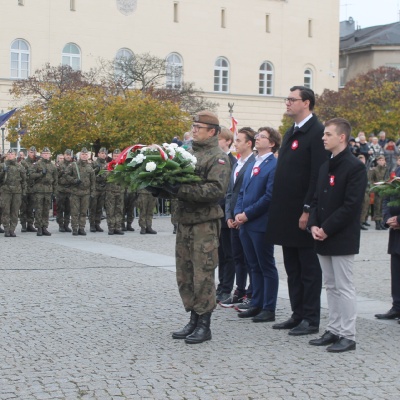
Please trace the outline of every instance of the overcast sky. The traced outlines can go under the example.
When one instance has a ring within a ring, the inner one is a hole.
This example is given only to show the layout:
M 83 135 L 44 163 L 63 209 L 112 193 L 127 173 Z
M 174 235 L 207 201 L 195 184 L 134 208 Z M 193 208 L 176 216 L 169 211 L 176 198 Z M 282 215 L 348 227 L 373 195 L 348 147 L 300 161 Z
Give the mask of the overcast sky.
M 361 26 L 363 28 L 371 26 L 387 24 L 400 21 L 399 20 L 400 0 L 340 0 L 340 21 L 346 20 L 351 16 L 355 21 L 357 26 Z

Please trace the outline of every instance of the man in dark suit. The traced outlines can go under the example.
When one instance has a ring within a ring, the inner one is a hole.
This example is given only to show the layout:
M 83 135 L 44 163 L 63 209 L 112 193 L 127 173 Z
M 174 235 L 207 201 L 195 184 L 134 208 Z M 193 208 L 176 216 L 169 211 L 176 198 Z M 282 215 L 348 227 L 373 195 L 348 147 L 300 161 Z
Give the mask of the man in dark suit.
M 314 249 L 313 239 L 310 233 L 306 231 L 311 201 L 315 191 L 319 168 L 328 156 L 322 141 L 324 127 L 312 112 L 315 102 L 314 92 L 310 89 L 300 86 L 295 86 L 290 89 L 290 94 L 285 100 L 288 115 L 296 122 L 286 133 L 283 139 L 279 155 L 270 210 L 267 233 L 269 241 L 282 246 L 285 268 L 287 273 L 289 294 L 292 311 L 292 315 L 287 321 L 274 325 L 273 329 L 290 329 L 289 335 L 303 335 L 318 332 L 320 320 L 320 296 L 322 284 L 322 275 L 318 259 Z
M 367 186 L 367 172 L 365 166 L 361 161 L 354 157 L 348 145 L 351 129 L 349 122 L 342 118 L 335 118 L 326 122 L 323 139 L 324 147 L 332 153 L 332 157 L 322 165 L 319 174 L 316 191 L 312 204 L 308 224 L 315 242 L 315 246 L 322 270 L 327 295 L 329 315 L 326 331 L 321 338 L 310 340 L 309 344 L 316 346 L 322 346 L 331 345 L 327 348 L 327 352 L 345 352 L 356 348 L 355 336 L 356 330 L 356 308 L 357 302 L 353 276 L 354 255 L 359 253 L 360 239 L 359 221 L 364 194 Z
M 236 286 L 236 290 L 227 300 L 219 302 L 221 306 L 227 308 L 233 307 L 239 303 L 243 303 L 247 299 L 251 298 L 251 282 L 246 292 L 247 276 L 251 274 L 245 259 L 243 247 L 239 235 L 239 227 L 235 220 L 234 211 L 243 180 L 244 175 L 249 165 L 254 162 L 253 150 L 255 143 L 255 137 L 256 132 L 250 127 L 243 127 L 238 131 L 235 143 L 236 150 L 240 156 L 232 171 L 231 175 L 225 203 L 225 215 L 227 226 L 230 228 L 232 251 L 235 266 Z
M 218 249 L 218 273 L 219 283 L 217 287 L 217 292 L 216 301 L 219 302 L 227 300 L 230 296 L 233 288 L 235 272 L 234 260 L 232 251 L 230 230 L 226 222 L 225 215 L 225 198 L 220 200 L 219 204 L 224 212 L 224 217 L 221 218 L 221 231 L 219 239 L 220 243 Z M 230 148 L 233 142 L 233 134 L 227 127 L 222 127 L 221 131 L 218 135 L 218 142 L 220 149 L 228 155 L 230 163 L 231 169 L 233 168 L 237 161 L 236 157 L 231 153 Z
M 252 318 L 253 322 L 265 322 L 274 321 L 279 282 L 274 256 L 274 245 L 266 240 L 266 230 L 272 194 L 275 172 L 277 161 L 273 154 L 280 147 L 281 137 L 277 131 L 269 127 L 261 127 L 255 136 L 256 142 L 255 146 L 258 152 L 253 164 L 250 164 L 245 174 L 235 208 L 235 221 L 240 227 L 240 238 L 242 242 L 246 258 L 251 271 L 253 292 L 249 309 L 238 314 L 240 318 Z

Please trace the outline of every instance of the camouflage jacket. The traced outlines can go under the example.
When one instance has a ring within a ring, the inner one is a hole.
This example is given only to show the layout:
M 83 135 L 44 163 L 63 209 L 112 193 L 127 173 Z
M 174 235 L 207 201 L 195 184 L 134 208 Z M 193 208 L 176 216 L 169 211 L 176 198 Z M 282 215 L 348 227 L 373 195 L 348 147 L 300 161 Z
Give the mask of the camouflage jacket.
M 0 192 L 5 193 L 21 194 L 24 195 L 26 194 L 26 174 L 25 169 L 14 160 L 12 161 L 6 161 L 0 165 Z M 3 170 L 6 166 L 7 171 Z
M 33 193 L 33 187 L 30 187 L 28 183 L 29 177 L 29 170 L 33 165 L 33 164 L 37 162 L 38 160 L 35 156 L 34 160 L 29 157 L 27 157 L 27 158 L 21 161 L 20 165 L 24 167 L 26 173 L 27 187 L 27 193 Z
M 101 174 L 100 175 L 100 171 L 108 169 L 107 168 L 107 162 L 105 159 L 97 158 L 97 160 L 92 163 L 93 168 L 95 173 L 96 189 L 97 192 L 104 192 L 106 189 L 106 177 L 107 175 L 103 173 Z
M 190 151 L 197 159 L 195 173 L 202 178 L 202 182 L 191 184 L 182 184 L 179 189 L 177 196 L 178 200 L 178 206 L 176 214 L 176 219 L 178 223 L 187 224 L 195 224 L 217 219 L 223 217 L 223 212 L 218 203 L 226 194 L 229 181 L 231 168 L 228 156 L 218 147 L 218 136 L 214 136 L 204 141 L 198 142 L 193 142 L 193 146 Z
M 124 193 L 125 190 L 120 184 L 112 182 L 107 182 L 106 185 L 106 192 L 110 192 L 116 194 Z M 106 180 L 110 173 L 111 172 L 107 172 L 103 174 L 102 174 L 105 178 Z
M 66 180 L 65 176 L 68 166 L 73 162 L 65 160 L 59 164 L 57 168 L 58 168 L 58 192 L 65 193 L 71 193 L 71 184 Z
M 28 172 L 29 176 L 28 180 L 28 184 L 32 189 L 32 193 L 56 193 L 58 189 L 58 173 L 57 168 L 50 160 L 40 159 L 38 162 L 34 163 L 29 167 Z
M 95 174 L 92 165 L 86 161 L 80 160 L 77 162 L 73 162 L 68 166 L 64 177 L 67 183 L 71 184 L 71 193 L 79 196 L 88 195 L 94 195 L 95 191 Z

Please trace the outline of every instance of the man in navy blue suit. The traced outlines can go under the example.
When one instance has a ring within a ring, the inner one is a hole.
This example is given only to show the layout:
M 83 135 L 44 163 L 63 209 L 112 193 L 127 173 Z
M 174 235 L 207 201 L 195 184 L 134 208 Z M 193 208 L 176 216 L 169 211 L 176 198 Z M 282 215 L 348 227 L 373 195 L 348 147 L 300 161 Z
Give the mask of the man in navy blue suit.
M 273 187 L 274 178 L 277 161 L 273 154 L 280 148 L 281 136 L 277 131 L 269 127 L 261 127 L 256 136 L 255 146 L 258 153 L 253 164 L 249 165 L 246 171 L 235 209 L 235 220 L 240 227 L 240 238 L 242 242 L 246 258 L 251 271 L 253 291 L 250 308 L 238 314 L 240 318 L 252 318 L 253 322 L 264 322 L 275 321 L 275 313 L 279 282 L 274 256 L 274 245 L 266 241 L 266 230 Z

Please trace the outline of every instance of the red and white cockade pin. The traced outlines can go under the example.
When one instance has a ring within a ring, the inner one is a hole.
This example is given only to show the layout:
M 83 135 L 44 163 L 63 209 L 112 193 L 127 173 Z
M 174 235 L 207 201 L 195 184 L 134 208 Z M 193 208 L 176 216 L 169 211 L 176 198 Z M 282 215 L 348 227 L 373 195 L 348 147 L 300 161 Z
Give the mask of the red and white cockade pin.
M 236 172 L 236 178 L 239 174 L 239 172 Z
M 330 174 L 329 181 L 330 186 L 334 186 L 335 184 L 335 178 L 332 174 L 331 176 Z
M 296 150 L 297 149 L 299 145 L 298 140 L 294 140 L 292 143 L 291 148 L 292 150 Z
M 253 170 L 253 175 L 255 175 L 255 176 L 259 174 L 260 170 L 260 167 L 254 167 Z
M 225 161 L 222 159 L 218 159 L 218 163 L 224 165 L 225 165 Z

